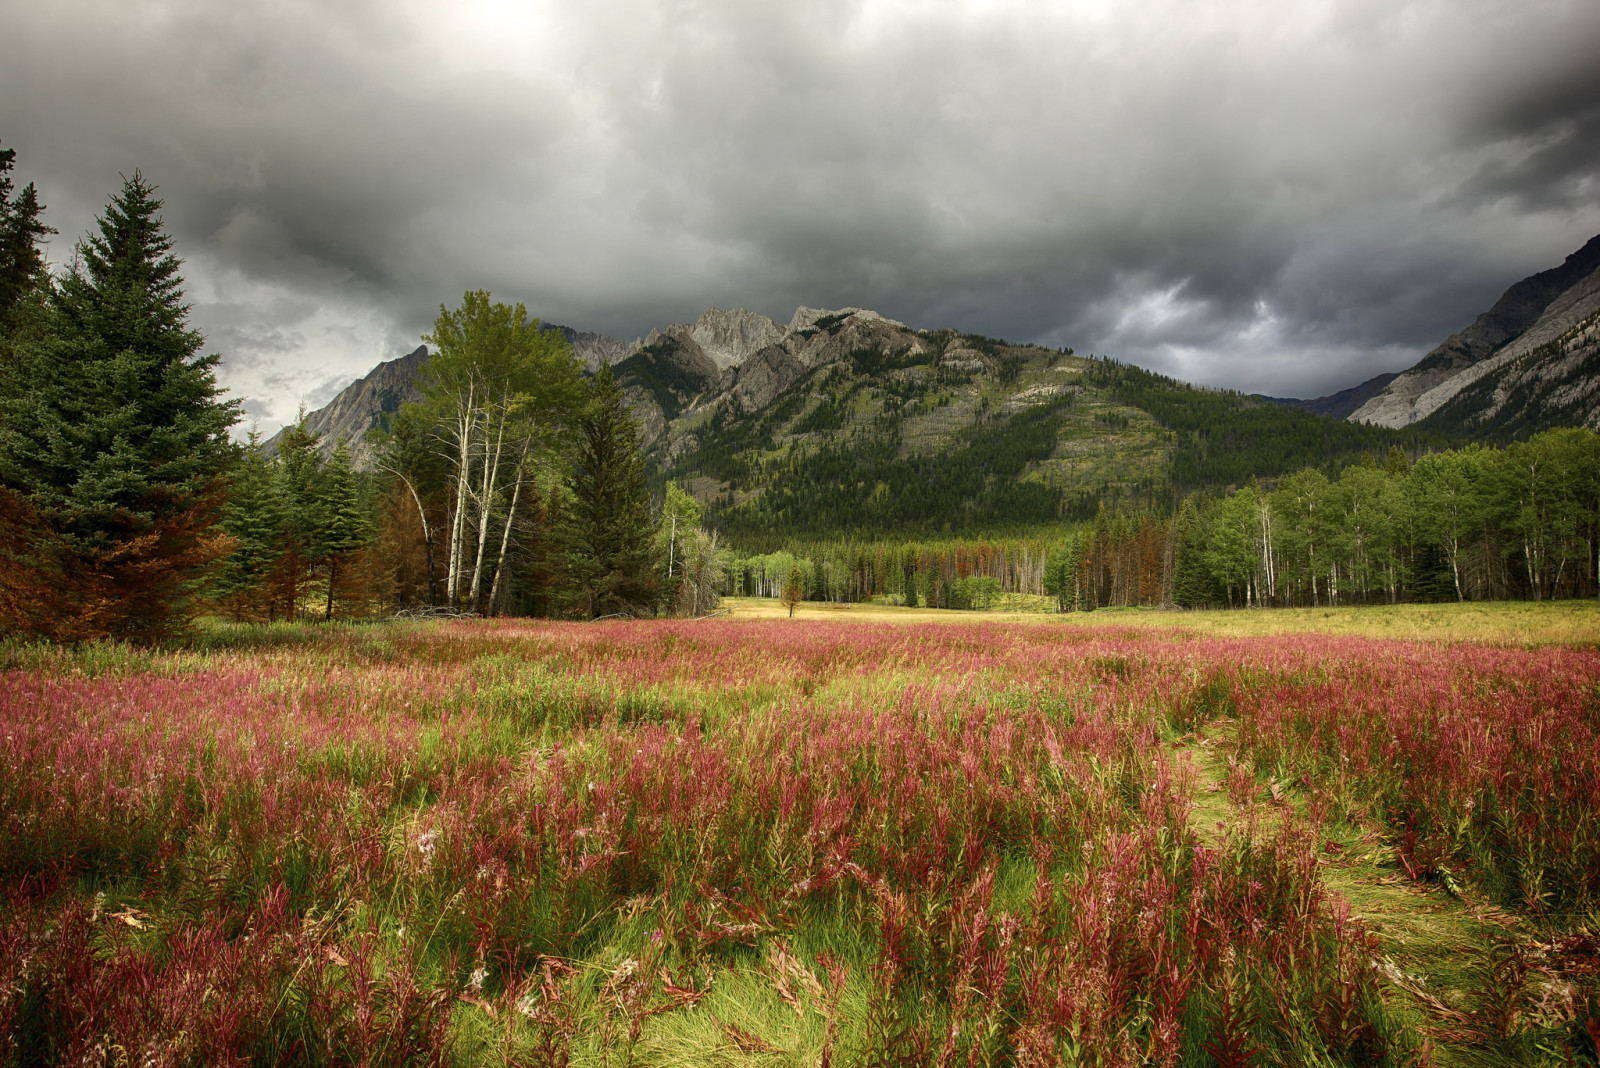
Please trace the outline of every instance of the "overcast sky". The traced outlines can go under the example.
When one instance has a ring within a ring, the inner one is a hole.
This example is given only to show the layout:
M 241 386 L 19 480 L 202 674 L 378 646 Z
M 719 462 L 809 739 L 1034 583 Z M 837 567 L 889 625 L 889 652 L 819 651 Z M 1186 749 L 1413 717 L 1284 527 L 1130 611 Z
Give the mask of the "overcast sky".
M 246 0 L 158 3 L 51 0 L 0 13 L 0 142 L 17 150 L 17 177 L 39 184 L 61 263 L 120 180 L 137 167 L 161 188 L 198 323 L 224 358 L 222 377 L 269 433 L 302 403 L 315 407 L 378 361 L 411 350 L 443 303 L 483 287 L 547 320 L 630 338 L 714 306 L 754 308 L 786 322 L 796 305 L 870 307 L 919 327 L 946 326 L 1107 354 L 1203 383 L 1285 395 L 1317 396 L 1410 364 L 1526 274 L 1555 265 L 1600 230 L 1600 9 L 1594 0 L 1020 2 L 939 0 L 478 3 Z

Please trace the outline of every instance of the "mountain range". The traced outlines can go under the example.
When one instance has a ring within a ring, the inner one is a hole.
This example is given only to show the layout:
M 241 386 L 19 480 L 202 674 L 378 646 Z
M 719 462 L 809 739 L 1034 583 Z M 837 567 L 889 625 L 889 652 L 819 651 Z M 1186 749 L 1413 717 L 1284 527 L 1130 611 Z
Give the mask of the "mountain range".
M 1410 451 L 1471 438 L 1500 440 L 1555 425 L 1600 425 L 1600 237 L 1562 263 L 1513 285 L 1492 308 L 1406 371 L 1386 374 L 1327 397 L 1306 400 L 1260 397 L 1196 387 L 1113 361 L 945 330 L 917 330 L 865 308 L 798 308 L 787 324 L 747 310 L 709 309 L 692 323 L 669 325 L 631 342 L 558 325 L 590 372 L 609 360 L 641 425 L 644 446 L 658 478 L 675 478 L 708 505 L 718 526 L 757 539 L 765 532 L 985 530 L 1081 517 L 1105 502 L 1156 503 L 1188 489 L 1232 486 L 1312 464 L 1330 469 L 1397 444 Z M 359 467 L 372 462 L 365 433 L 416 394 L 426 347 L 382 364 L 307 418 L 307 428 L 322 435 L 325 450 L 343 433 Z

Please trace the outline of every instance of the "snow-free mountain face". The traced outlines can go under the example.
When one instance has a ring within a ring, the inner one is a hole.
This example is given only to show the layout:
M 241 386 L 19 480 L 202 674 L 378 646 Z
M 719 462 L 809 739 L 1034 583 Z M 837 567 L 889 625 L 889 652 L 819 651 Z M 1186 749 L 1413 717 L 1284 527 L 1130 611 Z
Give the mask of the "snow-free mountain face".
M 1349 419 L 1391 427 L 1417 424 L 1474 437 L 1522 436 L 1548 427 L 1576 425 L 1600 427 L 1600 238 L 1596 236 L 1561 265 L 1518 282 L 1470 326 L 1450 338 L 1349 415 Z
M 366 436 L 368 430 L 381 424 L 385 417 L 398 411 L 403 402 L 420 400 L 418 385 L 421 367 L 430 354 L 424 344 L 407 355 L 381 363 L 365 376 L 343 390 L 329 404 L 305 415 L 306 429 L 319 437 L 319 447 L 325 458 L 331 456 L 341 435 L 349 445 L 352 463 L 359 471 L 369 469 L 373 462 L 373 448 Z M 263 445 L 267 455 L 274 455 L 283 434 L 281 430 Z
M 801 307 L 785 325 L 750 312 L 711 309 L 693 323 L 668 326 L 630 343 L 562 328 L 588 368 L 609 359 L 638 423 L 655 477 L 675 480 L 702 501 L 718 528 L 752 543 L 785 534 L 896 533 L 1015 529 L 1095 516 L 1099 506 L 1167 507 L 1186 489 L 1233 486 L 1312 465 L 1335 469 L 1398 445 L 1411 451 L 1444 441 L 1341 420 L 1243 395 L 1195 387 L 1114 362 L 943 329 L 923 332 L 860 307 L 832 310 Z M 329 449 L 341 433 L 354 443 L 415 392 L 426 351 L 379 367 L 307 420 Z M 364 447 L 356 462 L 371 463 Z
M 675 416 L 692 394 L 703 392 L 724 372 L 737 367 L 764 350 L 783 345 L 792 336 L 806 333 L 814 321 L 832 315 L 859 314 L 864 321 L 888 322 L 875 313 L 849 309 L 842 313 L 800 307 L 788 327 L 754 311 L 710 308 L 692 323 L 671 325 L 630 341 L 553 324 L 546 328 L 563 331 L 576 356 L 592 374 L 606 361 L 613 365 L 643 425 L 647 442 L 651 445 L 665 428 L 668 410 Z M 355 467 L 366 470 L 372 464 L 372 448 L 365 435 L 406 402 L 420 400 L 419 375 L 429 351 L 422 345 L 413 352 L 383 363 L 345 389 L 323 407 L 306 415 L 307 430 L 320 436 L 321 451 L 329 456 L 341 435 L 349 442 Z M 757 375 L 765 385 L 752 387 L 759 395 L 786 376 L 762 371 Z M 265 443 L 268 454 L 274 453 L 282 431 Z

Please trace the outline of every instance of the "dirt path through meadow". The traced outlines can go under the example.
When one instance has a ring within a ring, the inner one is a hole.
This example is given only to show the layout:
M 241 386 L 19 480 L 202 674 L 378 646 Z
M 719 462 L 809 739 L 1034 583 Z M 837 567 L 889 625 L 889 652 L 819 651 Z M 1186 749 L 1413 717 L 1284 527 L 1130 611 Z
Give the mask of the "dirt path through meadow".
M 1344 828 L 1324 841 L 1320 858 L 1322 878 L 1327 889 L 1349 905 L 1351 915 L 1373 931 L 1379 946 L 1372 962 L 1386 980 L 1382 986 L 1389 1006 L 1430 1043 L 1429 1057 L 1422 1062 L 1443 1068 L 1526 1062 L 1506 1059 L 1495 1047 L 1502 1036 L 1514 1032 L 1542 998 L 1546 1011 L 1556 1011 L 1561 989 L 1559 970 L 1537 966 L 1544 945 L 1520 918 L 1492 905 L 1470 888 L 1413 882 L 1401 869 L 1393 850 L 1376 831 Z M 1227 738 L 1233 724 L 1216 720 L 1206 736 L 1177 743 L 1173 754 L 1190 768 L 1194 809 L 1190 818 L 1198 836 L 1208 847 L 1221 845 L 1228 829 L 1247 817 L 1230 796 L 1229 777 L 1235 771 Z M 1287 804 L 1304 817 L 1304 796 L 1290 788 L 1277 789 L 1254 787 L 1270 809 Z M 1261 831 L 1269 831 L 1277 821 L 1262 818 Z

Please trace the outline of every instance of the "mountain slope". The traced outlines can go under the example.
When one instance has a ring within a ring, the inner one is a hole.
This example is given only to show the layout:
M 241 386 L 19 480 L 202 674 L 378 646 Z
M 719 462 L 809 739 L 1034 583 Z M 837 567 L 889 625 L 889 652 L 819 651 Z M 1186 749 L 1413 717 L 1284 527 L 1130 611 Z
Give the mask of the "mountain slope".
M 349 444 L 353 465 L 359 470 L 369 469 L 373 461 L 373 450 L 365 435 L 368 430 L 381 424 L 385 417 L 397 412 L 402 402 L 419 400 L 418 375 L 429 354 L 426 346 L 422 345 L 407 355 L 381 363 L 368 374 L 340 392 L 329 404 L 305 415 L 305 424 L 309 432 L 320 437 L 319 447 L 325 458 L 331 455 L 341 435 Z M 283 434 L 281 430 L 265 443 L 264 449 L 269 456 L 275 454 Z
M 657 480 L 675 479 L 708 506 L 708 521 L 745 545 L 853 533 L 883 535 L 1015 530 L 1092 517 L 1102 504 L 1165 508 L 1188 489 L 1232 487 L 1310 465 L 1332 470 L 1399 444 L 1413 451 L 1444 438 L 1347 422 L 1242 394 L 1204 389 L 1110 361 L 945 330 L 919 331 L 869 310 L 799 308 L 786 326 L 750 312 L 710 309 L 694 323 L 669 326 L 631 344 L 562 328 L 590 367 L 608 358 L 642 427 L 645 447 Z M 380 366 L 306 421 L 329 448 L 341 432 L 351 441 L 361 466 L 371 462 L 364 434 L 415 392 L 426 349 Z
M 919 332 L 867 310 L 836 310 L 800 309 L 783 338 L 722 372 L 714 382 L 685 376 L 651 437 L 650 455 L 662 478 L 674 478 L 710 506 L 709 521 L 747 545 L 785 538 L 855 533 L 882 535 L 1013 529 L 1091 517 L 1102 502 L 1167 507 L 1181 490 L 1235 485 L 1310 465 L 1334 469 L 1399 443 L 1415 452 L 1423 436 L 1351 423 L 1233 393 L 1203 389 L 1114 362 L 941 330 Z
M 353 464 L 357 470 L 368 470 L 373 462 L 373 450 L 366 436 L 369 430 L 384 425 L 386 418 L 396 412 L 403 402 L 420 400 L 419 376 L 429 354 L 426 344 L 408 354 L 379 364 L 367 375 L 342 390 L 327 405 L 306 414 L 307 431 L 319 436 L 319 450 L 325 458 L 331 455 L 341 435 L 349 443 Z M 545 329 L 561 330 L 589 371 L 597 370 L 602 360 L 615 361 L 638 347 L 639 341 L 627 342 L 607 336 L 552 324 Z M 283 434 L 281 430 L 264 444 L 267 455 L 274 455 Z
M 1511 286 L 1489 311 L 1439 346 L 1350 415 L 1349 419 L 1398 428 L 1427 421 L 1428 427 L 1494 438 L 1561 425 L 1600 425 L 1600 397 L 1596 397 L 1594 369 L 1595 345 L 1591 320 L 1600 310 L 1600 239 L 1598 235 L 1556 268 L 1535 274 Z

